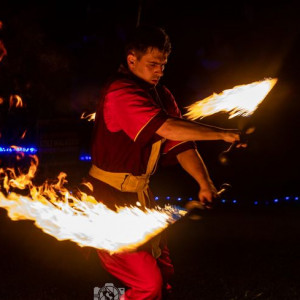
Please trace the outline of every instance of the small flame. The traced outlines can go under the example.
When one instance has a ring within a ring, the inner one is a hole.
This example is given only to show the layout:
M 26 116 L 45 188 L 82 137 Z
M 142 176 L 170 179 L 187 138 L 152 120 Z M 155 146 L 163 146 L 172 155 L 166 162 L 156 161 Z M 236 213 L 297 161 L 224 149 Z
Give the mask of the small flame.
M 22 135 L 21 138 L 22 139 L 24 139 L 25 135 L 26 137 L 27 130 L 25 130 Z
M 243 85 L 238 85 L 231 89 L 225 90 L 219 94 L 214 93 L 214 94 L 187 107 L 188 111 L 185 115 L 189 119 L 193 120 L 211 115 L 220 112 L 225 112 L 229 113 L 229 119 L 239 115 L 245 116 L 249 116 L 256 110 L 258 106 L 264 99 L 277 82 L 276 78 L 274 79 L 270 78 L 262 81 L 252 82 L 254 83 Z
M 0 175 L 3 180 L 3 186 L 6 192 L 0 191 L 0 206 L 8 211 L 8 216 L 13 220 L 33 220 L 36 226 L 46 233 L 50 234 L 59 240 L 71 240 L 81 246 L 88 246 L 100 249 L 105 249 L 112 253 L 135 249 L 165 229 L 171 223 L 187 212 L 184 210 L 180 210 L 175 207 L 167 206 L 165 208 L 147 209 L 144 211 L 136 207 L 128 207 L 120 208 L 116 211 L 111 210 L 101 203 L 99 203 L 91 196 L 79 191 L 77 196 L 75 196 L 63 186 L 66 182 L 66 173 L 60 173 L 56 183 L 45 182 L 42 186 L 36 186 L 32 183 L 38 164 L 38 158 L 32 155 L 32 160 L 27 174 L 23 174 L 17 175 L 15 169 L 0 169 Z M 13 188 L 23 189 L 29 190 L 29 196 L 24 196 L 16 193 Z
M 23 107 L 23 102 L 21 97 L 17 95 L 11 95 L 9 101 L 9 106 L 10 108 L 14 106 L 17 107 Z
M 95 121 L 96 113 L 92 113 L 92 114 L 85 115 L 85 111 L 81 116 L 81 119 L 87 119 L 89 121 Z
M 81 183 L 81 184 L 86 186 L 90 191 L 93 191 L 93 185 L 89 182 L 83 182 L 85 183 Z
M 7 55 L 7 51 L 2 41 L 0 39 L 0 63 L 4 57 L 5 56 Z
M 4 100 L 1 96 L 0 98 L 0 104 L 1 106 L 4 102 Z

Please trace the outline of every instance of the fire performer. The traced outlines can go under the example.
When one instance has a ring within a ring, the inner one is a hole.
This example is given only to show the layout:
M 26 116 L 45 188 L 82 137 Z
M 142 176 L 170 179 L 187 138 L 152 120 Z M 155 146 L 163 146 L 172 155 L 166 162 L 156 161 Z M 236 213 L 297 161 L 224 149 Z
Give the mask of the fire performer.
M 137 28 L 128 40 L 125 49 L 126 62 L 121 65 L 115 77 L 106 85 L 97 109 L 94 132 L 92 143 L 92 166 L 89 173 L 91 182 L 94 188 L 94 195 L 97 200 L 102 202 L 114 210 L 116 206 L 137 205 L 142 209 L 146 207 L 153 207 L 153 197 L 149 189 L 149 179 L 155 170 L 159 156 L 168 161 L 175 158 L 179 163 L 200 185 L 199 199 L 202 204 L 210 203 L 216 194 L 216 189 L 200 156 L 193 141 L 200 140 L 221 140 L 232 143 L 240 140 L 239 131 L 232 129 L 223 129 L 183 119 L 172 94 L 166 87 L 159 84 L 161 78 L 171 50 L 171 44 L 168 36 L 162 28 L 144 26 Z M 113 275 L 123 282 L 127 289 L 125 298 L 137 300 L 146 299 L 162 299 L 162 290 L 169 291 L 171 287 L 169 283 L 174 270 L 170 259 L 165 237 L 160 236 L 133 252 L 120 253 L 111 255 L 103 250 L 97 250 L 100 259 L 104 267 Z

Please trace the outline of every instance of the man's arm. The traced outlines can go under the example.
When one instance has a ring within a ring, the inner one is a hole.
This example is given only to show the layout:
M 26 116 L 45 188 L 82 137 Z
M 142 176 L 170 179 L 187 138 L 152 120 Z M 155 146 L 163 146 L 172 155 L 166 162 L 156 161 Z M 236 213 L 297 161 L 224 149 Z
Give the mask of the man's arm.
M 225 129 L 208 125 L 187 120 L 183 119 L 170 117 L 166 120 L 156 132 L 159 135 L 169 140 L 182 141 L 207 140 L 223 140 L 227 142 L 232 143 L 240 140 L 239 130 Z
M 217 196 L 217 191 L 214 185 L 211 180 L 206 167 L 200 155 L 196 149 L 190 149 L 185 151 L 178 154 L 177 159 L 180 164 L 186 172 L 190 174 L 197 182 L 199 185 L 200 189 L 198 197 L 200 201 L 204 206 L 207 202 L 211 202 Z

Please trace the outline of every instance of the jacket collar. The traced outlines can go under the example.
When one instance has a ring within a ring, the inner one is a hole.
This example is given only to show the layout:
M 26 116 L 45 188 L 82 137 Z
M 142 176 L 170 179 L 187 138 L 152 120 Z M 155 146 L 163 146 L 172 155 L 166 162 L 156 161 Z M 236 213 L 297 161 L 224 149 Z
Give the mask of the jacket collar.
M 129 79 L 133 80 L 139 85 L 143 88 L 149 90 L 150 90 L 156 87 L 155 86 L 145 81 L 134 74 L 123 64 L 121 64 L 118 70 L 118 74 L 122 77 L 131 78 Z

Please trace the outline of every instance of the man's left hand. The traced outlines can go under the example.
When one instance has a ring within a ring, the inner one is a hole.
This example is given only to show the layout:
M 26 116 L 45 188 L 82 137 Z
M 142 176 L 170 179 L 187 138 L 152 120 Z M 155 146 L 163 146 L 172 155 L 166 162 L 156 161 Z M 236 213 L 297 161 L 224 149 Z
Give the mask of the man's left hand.
M 213 183 L 207 183 L 204 185 L 202 185 L 198 194 L 199 199 L 201 204 L 207 208 L 212 208 L 212 202 L 217 196 L 217 191 Z

